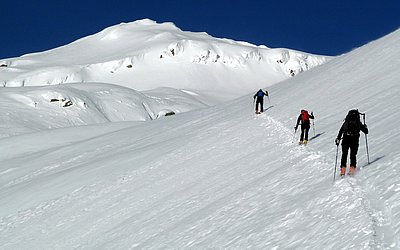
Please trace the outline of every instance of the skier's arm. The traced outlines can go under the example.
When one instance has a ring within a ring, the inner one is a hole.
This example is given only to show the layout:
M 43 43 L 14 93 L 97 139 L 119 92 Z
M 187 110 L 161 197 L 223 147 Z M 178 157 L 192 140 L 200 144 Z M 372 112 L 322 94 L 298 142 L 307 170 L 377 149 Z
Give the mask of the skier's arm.
M 343 132 L 344 128 L 344 123 L 343 123 L 340 129 L 338 134 L 337 139 L 341 140 L 342 136 L 344 131 Z
M 268 95 L 268 91 L 266 89 L 265 94 L 267 97 Z
M 298 126 L 300 123 L 302 114 L 300 114 L 298 118 L 296 123 L 295 130 L 297 130 Z
M 343 132 L 344 128 L 344 123 L 343 123 L 339 131 L 337 138 L 335 140 L 335 144 L 338 146 L 340 143 L 341 138 L 344 131 Z
M 360 127 L 360 129 L 363 133 L 368 134 L 368 129 L 366 124 L 362 124 L 361 122 Z
M 309 116 L 310 119 L 314 119 L 314 116 L 312 111 L 311 114 Z

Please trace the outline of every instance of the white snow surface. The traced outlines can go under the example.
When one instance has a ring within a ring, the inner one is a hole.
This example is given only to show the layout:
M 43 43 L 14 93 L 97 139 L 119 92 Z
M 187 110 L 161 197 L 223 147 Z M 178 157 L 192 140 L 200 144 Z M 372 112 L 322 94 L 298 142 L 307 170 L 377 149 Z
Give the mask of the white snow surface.
M 96 34 L 78 40 L 70 44 L 44 52 L 24 55 L 20 57 L 0 60 L 0 85 L 11 87 L 26 86 L 51 85 L 76 82 L 103 82 L 125 86 L 139 91 L 163 87 L 212 91 L 225 91 L 230 98 L 237 97 L 258 87 L 264 87 L 298 74 L 326 62 L 331 57 L 319 56 L 287 49 L 271 49 L 264 46 L 256 46 L 249 43 L 235 41 L 228 39 L 215 38 L 205 33 L 182 31 L 171 23 L 160 23 L 147 19 L 129 23 L 124 23 L 107 28 Z
M 211 85 L 208 76 L 201 73 L 214 71 L 208 65 L 203 72 L 197 67 L 186 73 L 200 76 L 198 81 L 209 87 L 197 88 L 190 77 L 174 86 L 143 87 L 144 93 L 132 89 L 132 82 L 124 84 L 112 81 L 88 78 L 84 84 L 15 88 L 5 88 L 0 91 L 1 126 L 0 155 L 0 249 L 287 249 L 400 249 L 400 133 L 397 125 L 400 106 L 399 96 L 400 34 L 400 30 L 290 79 L 268 87 L 271 101 L 265 100 L 266 111 L 261 115 L 254 115 L 253 94 L 258 88 L 239 98 L 218 104 L 214 101 L 222 94 L 213 86 L 242 84 L 240 73 L 224 82 L 225 73 Z M 361 135 L 358 157 L 358 171 L 355 176 L 333 181 L 336 151 L 334 140 L 346 114 L 353 107 L 365 113 L 369 130 L 368 139 L 370 164 L 367 164 L 365 137 Z M 302 107 L 313 111 L 316 117 L 308 146 L 302 146 L 292 143 L 295 122 Z M 66 47 L 38 54 L 44 69 L 60 52 L 60 65 L 64 59 Z M 98 37 L 104 41 L 115 41 L 124 34 L 110 29 L 71 44 L 78 47 L 82 41 Z M 5 60 L 10 66 L 2 68 L 1 77 L 10 79 L 13 62 L 21 64 L 20 58 Z M 19 74 L 15 73 L 12 79 L 23 79 L 38 68 L 30 64 Z M 241 73 L 245 79 L 250 71 L 259 72 L 255 62 Z M 155 24 L 147 19 L 133 24 L 139 27 Z M 225 72 L 227 66 L 220 65 L 214 72 Z M 162 24 L 167 30 L 176 29 L 170 24 Z M 169 111 L 175 111 L 177 115 L 164 117 Z M 64 107 L 69 100 L 73 105 Z M 196 33 L 192 36 L 208 36 Z
M 171 112 L 175 114 L 210 106 L 201 100 L 195 93 L 171 88 L 159 88 L 143 92 L 139 92 L 129 88 L 103 83 L 77 83 L 57 86 L 26 87 L 20 88 L 2 88 L 0 95 L 0 129 L 0 138 L 5 137 L 49 129 L 109 122 L 128 121 L 146 121 L 160 118 Z

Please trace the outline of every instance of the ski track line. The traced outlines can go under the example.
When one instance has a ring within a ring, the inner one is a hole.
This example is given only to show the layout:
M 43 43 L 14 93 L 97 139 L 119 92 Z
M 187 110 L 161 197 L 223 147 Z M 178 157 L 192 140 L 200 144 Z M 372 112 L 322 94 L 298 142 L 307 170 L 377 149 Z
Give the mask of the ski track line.
M 355 176 L 355 182 L 352 182 L 351 179 L 346 178 L 347 182 L 350 186 L 355 194 L 361 202 L 362 207 L 365 213 L 370 220 L 371 227 L 373 232 L 372 234 L 369 246 L 372 249 L 386 249 L 385 244 L 387 242 L 383 241 L 385 237 L 381 231 L 381 225 L 383 221 L 388 221 L 387 217 L 384 211 L 379 210 L 374 208 L 371 204 L 372 204 L 371 200 L 367 197 L 366 192 L 361 184 Z M 394 239 L 390 239 L 389 248 L 393 247 Z M 379 202 L 378 198 L 374 198 L 374 201 Z M 393 231 L 393 229 L 390 230 Z
M 347 183 L 351 188 L 353 192 L 360 201 L 364 212 L 369 218 L 372 231 L 372 238 L 369 243 L 370 249 L 387 249 L 387 247 L 392 248 L 395 244 L 395 239 L 389 239 L 390 243 L 387 244 L 390 246 L 385 246 L 387 242 L 384 241 L 385 236 L 382 229 L 382 222 L 389 221 L 386 217 L 385 212 L 376 208 L 371 205 L 372 201 L 369 200 L 363 187 L 355 177 L 352 177 L 352 179 L 346 178 Z M 291 139 L 290 130 L 287 129 L 278 121 L 267 115 L 267 119 L 279 126 L 284 130 L 286 129 L 287 133 L 286 139 Z M 309 149 L 314 149 L 307 144 L 307 149 L 301 150 L 304 154 L 305 153 L 313 155 L 313 152 L 309 152 Z M 315 154 L 325 158 L 327 157 L 321 152 L 314 152 Z M 378 202 L 377 197 L 374 201 Z M 394 230 L 390 228 L 392 232 Z
M 20 211 L 16 214 L 0 218 L 0 232 L 4 233 L 31 219 L 44 216 L 46 212 L 53 212 L 66 206 L 77 200 L 85 199 L 84 204 L 86 204 L 85 213 L 88 213 L 98 205 L 96 202 L 93 207 L 89 204 L 107 194 L 123 189 L 123 185 L 128 184 L 133 180 L 132 175 L 120 176 L 111 183 L 107 182 L 100 185 L 84 186 L 62 197 L 44 202 L 33 208 L 24 211 Z M 280 147 L 288 147 L 291 154 L 290 158 L 295 159 L 302 155 L 307 154 L 303 157 L 304 161 L 312 161 L 316 159 L 323 164 L 317 164 L 317 170 L 326 170 L 324 166 L 329 166 L 334 164 L 322 152 L 316 151 L 309 145 L 297 147 L 291 143 L 292 137 L 292 132 L 276 120 L 263 114 L 253 119 L 264 119 L 267 121 L 259 124 L 261 126 L 267 126 L 274 130 L 263 131 L 272 135 L 279 134 Z M 384 244 L 380 239 L 383 239 L 379 229 L 381 221 L 385 220 L 384 214 L 374 209 L 368 200 L 364 191 L 358 182 L 353 183 L 349 180 L 347 180 L 348 185 L 352 188 L 352 192 L 360 199 L 364 211 L 370 219 L 373 232 L 369 247 L 372 249 L 381 249 Z M 129 215 L 129 208 L 109 216 L 103 220 L 99 220 L 95 227 L 85 234 L 90 239 L 90 234 L 94 235 L 98 226 L 118 217 Z M 208 206 L 217 207 L 236 194 L 247 187 L 244 186 L 228 194 L 213 201 Z M 73 219 L 80 219 L 78 218 L 68 217 L 58 223 L 57 227 L 62 225 Z M 156 236 L 163 233 L 161 232 L 147 239 L 139 245 L 146 245 Z M 194 215 L 189 214 L 186 220 L 190 220 Z M 84 234 L 77 237 L 83 239 Z M 172 157 L 172 153 L 167 157 Z
M 358 179 L 354 178 L 346 178 L 347 182 L 352 189 L 355 194 L 359 197 L 361 204 L 364 210 L 370 219 L 372 232 L 372 238 L 369 244 L 370 249 L 393 249 L 396 245 L 396 241 L 393 228 L 390 225 L 390 221 L 389 217 L 384 210 L 379 209 L 377 205 L 372 205 L 376 203 L 380 203 L 378 198 L 376 196 L 372 191 L 369 191 L 370 196 L 374 196 L 369 199 L 365 189 L 363 189 Z
M 288 130 L 280 124 L 280 126 L 274 126 L 277 124 L 275 120 L 267 119 L 267 121 L 258 125 L 263 127 L 267 126 L 268 130 L 262 132 L 267 134 L 268 140 L 273 140 L 275 143 L 280 144 L 281 148 L 284 147 L 290 147 L 295 154 L 290 156 L 290 158 L 295 160 L 306 152 L 310 155 L 304 160 L 308 161 L 313 159 L 320 158 L 320 155 L 317 155 L 313 152 L 308 151 L 303 148 L 297 147 L 293 147 L 293 144 L 288 142 L 286 143 L 282 143 L 282 139 L 288 141 L 290 141 L 291 136 L 287 132 Z M 231 192 L 209 204 L 204 208 L 184 218 L 184 220 L 190 222 L 192 217 L 199 217 L 198 215 L 202 213 L 201 211 L 207 208 L 206 210 L 212 209 L 215 213 L 219 211 L 220 207 L 224 207 L 224 210 L 231 210 L 231 207 L 226 207 L 227 202 L 238 196 L 238 193 L 242 193 L 255 184 L 259 185 L 264 181 L 262 177 L 260 180 L 254 180 L 255 182 L 249 184 L 253 185 L 239 187 L 232 192 Z M 165 240 L 169 238 L 164 235 L 168 235 L 171 231 L 175 231 L 177 230 L 176 226 L 172 226 L 155 234 L 150 238 L 147 239 L 142 243 L 136 246 L 147 248 L 151 248 L 151 242 L 156 239 L 164 236 Z M 196 240 L 191 240 L 185 245 L 180 247 L 196 247 L 196 243 L 199 244 L 198 240 L 203 241 L 200 239 Z M 202 221 L 207 220 L 214 220 L 212 218 L 208 218 L 214 214 L 213 212 L 210 216 L 205 216 L 205 219 L 200 220 L 197 224 L 191 227 L 196 228 L 198 224 Z M 184 225 L 187 223 L 180 223 L 179 227 L 181 227 L 180 231 L 184 230 Z M 199 234 L 205 235 L 211 234 L 211 231 L 206 231 Z M 238 239 L 234 239 L 230 242 L 235 242 L 240 245 L 240 242 L 236 242 L 236 240 L 240 240 L 240 236 Z M 233 247 L 229 245 L 220 245 L 220 247 Z M 277 134 L 275 133 L 279 133 L 279 136 L 273 136 Z M 168 245 L 163 245 L 163 247 L 168 247 Z M 257 120 L 257 117 L 253 118 Z
M 378 213 L 374 212 L 372 206 L 371 208 L 370 203 L 366 198 L 365 192 L 357 182 L 354 182 L 348 178 L 347 179 L 347 183 L 349 184 L 353 191 L 360 200 L 363 208 L 369 219 L 370 219 L 372 232 L 372 238 L 370 242 L 369 243 L 369 247 L 371 247 L 371 249 L 382 249 L 382 242 L 378 242 L 378 222 L 376 216 Z M 350 177 L 353 178 L 355 177 Z

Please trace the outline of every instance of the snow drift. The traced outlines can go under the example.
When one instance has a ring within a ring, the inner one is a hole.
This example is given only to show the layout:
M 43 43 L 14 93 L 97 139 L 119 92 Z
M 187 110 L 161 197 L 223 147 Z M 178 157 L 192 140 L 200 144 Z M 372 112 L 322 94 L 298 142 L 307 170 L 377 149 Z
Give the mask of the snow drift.
M 1 125 L 0 138 L 15 135 L 49 129 L 109 122 L 128 121 L 146 121 L 210 106 L 197 98 L 196 93 L 169 88 L 160 88 L 144 92 L 140 92 L 124 87 L 102 83 L 86 83 L 84 84 L 71 84 L 59 86 L 28 87 L 20 88 L 3 89 L 0 94 L 0 115 Z

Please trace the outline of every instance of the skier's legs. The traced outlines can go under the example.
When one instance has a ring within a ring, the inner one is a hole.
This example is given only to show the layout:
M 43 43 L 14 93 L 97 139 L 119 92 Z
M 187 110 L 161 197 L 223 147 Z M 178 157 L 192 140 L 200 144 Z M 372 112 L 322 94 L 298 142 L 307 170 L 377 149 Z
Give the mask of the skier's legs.
M 308 141 L 308 136 L 310 127 L 309 126 L 305 128 L 305 140 Z
M 357 161 L 356 157 L 357 155 L 359 144 L 354 142 L 350 146 L 350 166 L 352 166 L 356 167 Z
M 303 127 L 301 127 L 301 131 L 300 140 L 302 142 L 304 138 L 304 134 L 305 130 Z
M 261 112 L 263 112 L 263 100 L 261 100 L 260 103 L 261 108 Z
M 261 112 L 263 112 L 263 104 L 262 100 L 257 100 L 257 106 L 256 111 Z
M 344 141 L 342 143 L 342 154 L 341 163 L 341 167 L 346 167 L 347 161 L 348 152 L 349 148 L 349 144 Z

